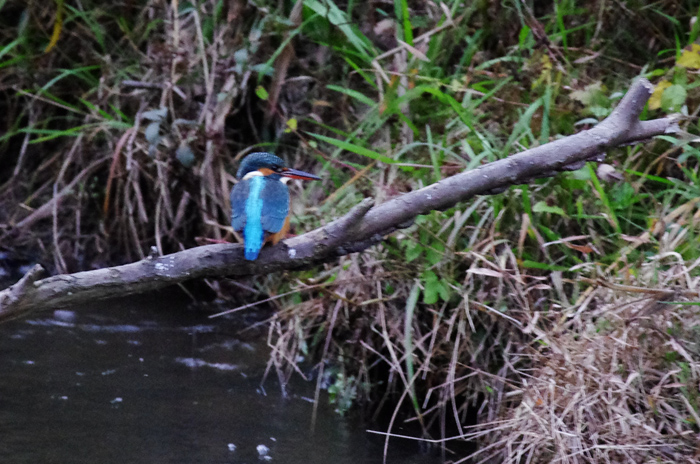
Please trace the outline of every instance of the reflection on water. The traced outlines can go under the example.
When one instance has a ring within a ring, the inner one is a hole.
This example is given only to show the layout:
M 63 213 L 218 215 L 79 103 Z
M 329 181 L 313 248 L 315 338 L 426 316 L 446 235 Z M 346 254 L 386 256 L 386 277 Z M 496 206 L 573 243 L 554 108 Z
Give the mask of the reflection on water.
M 311 432 L 313 383 L 292 384 L 290 397 L 284 399 L 275 383 L 269 381 L 264 392 L 259 388 L 268 354 L 263 334 L 240 330 L 254 322 L 251 312 L 235 320 L 208 320 L 202 312 L 187 311 L 181 306 L 152 298 L 97 304 L 92 308 L 42 313 L 32 318 L 0 324 L 0 463 L 96 463 L 252 463 L 266 461 L 291 464 L 302 463 L 381 463 L 383 442 L 366 434 L 362 426 L 337 416 L 324 399 L 320 402 L 316 428 Z M 389 463 L 434 463 L 438 460 L 420 454 L 414 442 L 397 442 L 389 450 Z

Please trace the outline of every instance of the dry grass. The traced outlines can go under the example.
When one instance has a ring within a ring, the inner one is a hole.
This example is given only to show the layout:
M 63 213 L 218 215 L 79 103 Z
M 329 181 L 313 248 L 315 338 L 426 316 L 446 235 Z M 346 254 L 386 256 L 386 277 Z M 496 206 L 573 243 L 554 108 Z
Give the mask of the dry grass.
M 0 159 L 12 169 L 0 169 L 0 239 L 2 243 L 40 258 L 48 269 L 63 273 L 142 259 L 153 245 L 162 254 L 225 238 L 231 239 L 229 194 L 238 160 L 252 149 L 273 151 L 284 136 L 285 118 L 277 117 L 263 124 L 276 111 L 291 117 L 289 106 L 300 103 L 290 95 L 296 87 L 292 81 L 279 93 L 284 102 L 272 106 L 255 96 L 256 77 L 279 43 L 275 24 L 258 22 L 269 14 L 267 7 L 233 2 L 222 12 L 218 1 L 198 2 L 198 8 L 184 7 L 175 13 L 178 3 L 153 0 L 137 5 L 106 4 L 102 2 L 2 2 L 2 38 L 12 59 L 21 64 L 0 69 L 4 135 L 0 139 Z M 40 40 L 49 36 L 59 7 L 64 19 L 58 42 L 46 52 Z M 294 156 L 298 149 L 288 146 L 284 151 Z
M 204 0 L 192 5 L 162 0 L 108 4 L 89 0 L 57 2 L 0 1 L 0 166 L 0 245 L 29 253 L 58 273 L 141 259 L 154 245 L 162 254 L 228 236 L 229 194 L 237 161 L 249 150 L 273 150 L 301 169 L 322 173 L 325 181 L 294 191 L 294 223 L 306 230 L 342 214 L 363 197 L 386 198 L 585 127 L 606 114 L 638 73 L 683 87 L 687 132 L 696 133 L 700 96 L 696 71 L 675 65 L 684 45 L 697 39 L 694 2 L 660 1 L 651 6 L 620 2 L 470 2 L 373 2 L 373 8 L 359 8 L 360 2 L 307 1 L 302 12 L 285 2 Z M 279 309 L 270 326 L 270 371 L 284 387 L 292 374 L 317 381 L 317 399 L 325 388 L 341 413 L 359 405 L 391 435 L 405 432 L 451 449 L 455 439 L 476 446 L 475 456 L 445 454 L 455 462 L 693 462 L 698 434 L 699 306 L 668 303 L 696 302 L 700 269 L 698 196 L 700 151 L 686 141 L 666 139 L 610 153 L 608 160 L 625 179 L 608 185 L 587 168 L 424 217 L 373 250 L 313 270 L 237 283 L 233 293 L 247 303 L 256 295 Z M 63 31 L 47 53 L 58 5 L 65 5 Z M 393 17 L 405 6 L 409 22 Z
M 669 301 L 687 302 L 687 298 L 671 291 L 660 298 L 629 294 L 597 286 L 593 290 L 589 304 L 568 310 L 549 323 L 535 320 L 540 314 L 535 314 L 526 330 L 536 334 L 529 357 L 530 369 L 519 371 L 520 380 L 511 391 L 521 398 L 516 407 L 494 405 L 497 411 L 495 425 L 481 424 L 478 428 L 486 433 L 482 438 L 484 447 L 475 458 L 475 462 L 565 462 L 569 463 L 620 462 L 698 462 L 698 416 L 697 407 L 700 360 L 700 326 L 698 322 L 698 306 L 680 306 Z M 676 281 L 681 265 L 665 274 L 664 280 Z M 694 278 L 690 287 L 697 303 L 700 279 Z
M 323 373 L 332 372 L 329 391 L 341 411 L 353 401 L 369 402 L 377 418 L 383 407 L 386 436 L 406 436 L 406 425 L 421 425 L 415 438 L 451 449 L 456 440 L 474 444 L 478 450 L 453 462 L 565 463 L 698 462 L 700 375 L 700 260 L 685 262 L 674 250 L 680 237 L 699 231 L 698 208 L 692 207 L 667 217 L 666 227 L 640 238 L 658 238 L 658 253 L 639 262 L 639 266 L 623 265 L 643 242 L 633 242 L 611 267 L 589 262 L 568 279 L 556 272 L 545 278 L 518 270 L 516 252 L 502 240 L 484 240 L 459 259 L 469 264 L 460 287 L 460 298 L 413 313 L 402 295 L 410 295 L 412 285 L 383 267 L 388 264 L 383 250 L 351 257 L 327 273 L 337 272 L 337 278 L 302 303 L 280 311 L 272 320 L 270 342 L 273 352 L 272 361 L 282 382 L 294 373 L 317 375 L 319 386 L 330 381 Z M 394 296 L 383 293 L 387 281 L 397 285 Z M 323 360 L 310 371 L 306 359 Z M 560 300 L 575 293 L 577 301 Z M 309 283 L 301 284 L 296 288 L 303 292 Z

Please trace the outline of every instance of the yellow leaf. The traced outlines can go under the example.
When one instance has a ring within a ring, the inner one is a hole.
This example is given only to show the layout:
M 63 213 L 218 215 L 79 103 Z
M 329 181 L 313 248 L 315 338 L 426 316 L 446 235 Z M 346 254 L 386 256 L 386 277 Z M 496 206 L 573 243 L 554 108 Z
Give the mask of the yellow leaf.
M 297 130 L 298 124 L 297 119 L 293 118 L 292 118 L 286 121 L 286 123 L 287 127 L 284 132 L 287 133 L 294 132 Z
M 666 88 L 671 87 L 672 83 L 666 80 L 661 80 L 656 86 L 649 100 L 649 109 L 653 110 L 661 108 L 661 102 L 662 96 Z
M 51 39 L 44 51 L 44 53 L 48 53 L 57 43 L 59 39 L 62 28 L 64 7 L 64 0 L 56 0 L 57 10 Z
M 543 55 L 541 59 L 541 63 L 543 67 L 544 70 L 549 71 L 553 68 L 551 61 L 548 55 Z
M 547 55 L 543 55 L 540 60 L 540 65 L 542 66 L 542 70 L 539 77 L 531 84 L 531 88 L 535 89 L 543 85 L 549 84 L 551 81 L 552 70 L 553 66 L 551 60 Z
M 677 62 L 678 65 L 688 68 L 696 69 L 700 69 L 700 45 L 693 43 L 690 49 L 685 48 Z

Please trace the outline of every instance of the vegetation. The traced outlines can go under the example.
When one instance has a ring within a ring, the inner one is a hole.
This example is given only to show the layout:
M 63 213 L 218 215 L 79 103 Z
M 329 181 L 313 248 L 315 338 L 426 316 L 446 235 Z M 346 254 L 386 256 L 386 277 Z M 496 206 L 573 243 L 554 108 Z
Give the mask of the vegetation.
M 646 76 L 657 84 L 646 114 L 684 113 L 684 138 L 665 137 L 607 154 L 607 161 L 426 216 L 374 249 L 310 271 L 262 277 L 235 287 L 241 301 L 272 302 L 279 310 L 270 322 L 271 363 L 283 385 L 290 376 L 310 372 L 342 413 L 355 405 L 387 421 L 390 435 L 399 423 L 415 424 L 418 436 L 451 448 L 457 439 L 472 442 L 475 452 L 450 457 L 456 462 L 695 462 L 700 424 L 700 247 L 699 150 L 692 144 L 700 108 L 700 58 L 698 6 L 692 1 L 621 2 L 557 0 L 553 2 L 433 2 L 425 0 L 382 2 L 307 0 L 303 2 L 241 1 L 51 2 L 0 0 L 0 122 L 0 244 L 16 253 L 33 254 L 58 273 L 141 259 L 154 244 L 164 254 L 211 239 L 230 238 L 228 196 L 238 159 L 252 150 L 272 151 L 288 159 L 293 166 L 321 174 L 325 181 L 294 188 L 295 231 L 308 230 L 345 212 L 365 196 L 381 200 L 593 125 L 607 115 L 636 76 Z M 224 281 L 210 284 L 219 292 L 231 287 Z

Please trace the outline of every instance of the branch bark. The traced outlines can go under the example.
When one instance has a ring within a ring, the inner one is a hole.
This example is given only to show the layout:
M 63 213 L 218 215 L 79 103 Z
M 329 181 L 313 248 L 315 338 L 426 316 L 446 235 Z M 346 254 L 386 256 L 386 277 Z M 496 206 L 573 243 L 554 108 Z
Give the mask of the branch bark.
M 501 191 L 512 185 L 525 183 L 535 178 L 552 176 L 558 172 L 580 168 L 587 160 L 600 160 L 607 149 L 649 139 L 655 136 L 679 131 L 676 117 L 671 116 L 649 121 L 639 121 L 639 116 L 654 87 L 647 79 L 639 79 L 633 85 L 610 116 L 593 128 L 451 177 L 421 189 L 407 193 L 375 206 L 372 199 L 366 199 L 344 216 L 318 229 L 284 241 L 274 247 L 264 248 L 256 261 L 245 261 L 241 244 L 220 244 L 203 246 L 159 257 L 152 255 L 141 261 L 121 266 L 38 279 L 41 269 L 36 267 L 18 283 L 0 293 L 0 320 L 15 318 L 46 306 L 53 308 L 154 290 L 192 279 L 205 277 L 254 275 L 305 267 L 334 260 L 343 255 L 361 251 L 379 242 L 393 231 L 409 226 L 416 216 L 435 210 L 444 210 L 480 194 L 490 194 Z

